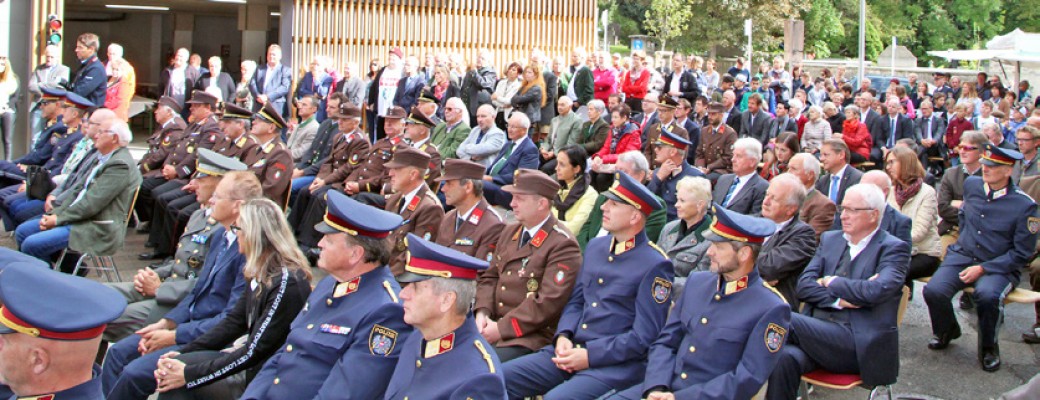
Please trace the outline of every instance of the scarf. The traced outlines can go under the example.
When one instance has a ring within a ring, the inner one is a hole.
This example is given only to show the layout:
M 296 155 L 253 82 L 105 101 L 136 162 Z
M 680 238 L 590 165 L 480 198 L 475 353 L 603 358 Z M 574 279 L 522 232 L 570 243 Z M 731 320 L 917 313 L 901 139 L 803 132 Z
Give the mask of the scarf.
M 857 119 L 846 119 L 842 124 L 842 130 L 843 138 L 844 140 L 844 135 L 856 133 L 861 122 Z
M 922 179 L 916 178 L 908 184 L 897 184 L 895 188 L 895 197 L 897 205 L 901 207 L 911 198 L 915 196 L 920 190 L 922 183 Z
M 443 100 L 445 93 L 449 87 L 450 81 L 446 81 L 443 83 L 435 85 L 433 89 L 435 97 L 439 100 Z
M 565 214 L 582 196 L 588 188 L 588 175 L 583 173 L 582 176 L 578 177 L 570 188 L 566 197 L 561 199 L 559 193 L 553 198 L 553 205 L 556 209 L 558 213 L 557 219 L 561 221 L 566 221 Z M 562 189 L 567 187 L 566 183 L 562 181 L 558 181 Z

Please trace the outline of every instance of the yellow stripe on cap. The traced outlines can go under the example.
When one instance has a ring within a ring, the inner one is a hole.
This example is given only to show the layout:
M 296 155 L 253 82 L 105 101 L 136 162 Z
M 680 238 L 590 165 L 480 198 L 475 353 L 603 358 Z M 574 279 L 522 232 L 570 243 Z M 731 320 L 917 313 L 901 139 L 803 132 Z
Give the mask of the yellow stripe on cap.
M 268 114 L 266 108 L 261 108 L 261 110 L 256 114 L 266 121 L 275 125 L 280 128 L 286 128 L 282 124 L 277 121 L 277 119 Z

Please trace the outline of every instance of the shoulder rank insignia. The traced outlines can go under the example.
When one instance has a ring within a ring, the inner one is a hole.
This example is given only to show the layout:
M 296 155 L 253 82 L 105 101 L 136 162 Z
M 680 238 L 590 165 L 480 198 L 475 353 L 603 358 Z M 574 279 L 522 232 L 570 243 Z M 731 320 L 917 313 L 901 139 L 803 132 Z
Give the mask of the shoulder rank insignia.
M 767 327 L 764 338 L 766 349 L 772 353 L 778 352 L 781 348 L 784 342 L 786 333 L 787 330 L 774 323 L 770 323 Z
M 558 225 L 557 225 L 552 228 L 556 231 L 561 234 L 566 238 L 571 238 L 571 234 L 567 232 L 567 230 Z
M 383 286 L 387 292 L 391 300 L 395 303 L 399 303 L 399 301 L 397 295 L 393 289 L 392 285 L 388 281 L 384 280 L 383 285 Z
M 370 334 L 369 341 L 370 353 L 374 355 L 384 356 L 389 356 L 395 346 L 398 335 L 396 331 L 380 325 L 374 324 Z
M 407 207 L 407 210 L 411 211 L 415 211 L 421 200 L 422 199 L 418 196 L 413 196 L 412 200 L 410 202 Z
M 545 230 L 539 230 L 537 234 L 532 238 L 530 244 L 537 248 L 538 248 L 542 245 L 548 234 Z
M 660 277 L 655 277 L 652 288 L 653 300 L 659 304 L 665 303 L 670 297 L 670 293 L 672 286 L 672 282 Z
M 485 348 L 483 344 L 480 340 L 474 340 L 474 344 L 481 353 L 483 358 L 487 364 L 489 368 L 489 373 L 495 373 L 495 369 L 493 359 Z
M 259 160 L 250 167 L 255 168 L 263 167 L 266 163 L 266 159 L 262 158 Z
M 453 348 L 455 336 L 454 331 L 440 338 L 432 340 L 426 342 L 425 348 L 423 353 L 425 358 L 429 358 L 435 356 L 448 352 Z
M 265 146 L 264 146 L 262 150 L 265 153 L 269 153 L 275 148 L 275 144 L 273 141 Z
M 361 277 L 359 276 L 349 281 L 338 283 L 335 287 L 333 295 L 333 298 L 337 298 L 345 296 L 355 292 L 358 290 Z

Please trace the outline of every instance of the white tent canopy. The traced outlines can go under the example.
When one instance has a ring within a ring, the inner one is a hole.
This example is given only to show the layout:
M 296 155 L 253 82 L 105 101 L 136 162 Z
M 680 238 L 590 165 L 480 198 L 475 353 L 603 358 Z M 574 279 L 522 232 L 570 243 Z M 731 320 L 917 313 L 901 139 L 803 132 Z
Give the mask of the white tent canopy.
M 975 61 L 986 60 L 993 60 L 999 63 L 1006 76 L 1003 66 L 1007 63 L 1015 66 L 1012 87 L 1017 87 L 1017 83 L 1022 79 L 1023 63 L 1026 68 L 1034 71 L 1040 68 L 1040 34 L 1025 32 L 1017 28 L 1008 34 L 995 37 L 987 42 L 985 50 L 949 50 L 927 51 L 929 55 L 950 60 Z

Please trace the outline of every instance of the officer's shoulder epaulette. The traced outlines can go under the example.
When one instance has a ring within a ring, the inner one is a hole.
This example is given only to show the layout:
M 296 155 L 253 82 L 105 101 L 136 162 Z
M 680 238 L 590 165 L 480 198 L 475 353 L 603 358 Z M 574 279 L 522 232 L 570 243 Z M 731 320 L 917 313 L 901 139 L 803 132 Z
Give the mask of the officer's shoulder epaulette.
M 786 303 L 787 302 L 785 297 L 774 287 L 763 281 L 763 282 L 760 283 L 769 290 L 778 296 L 781 300 L 782 301 Z
M 489 373 L 495 373 L 494 363 L 492 358 L 485 348 L 483 344 L 480 340 L 474 340 L 474 345 L 482 355 L 483 358 L 487 364 L 489 369 Z
M 1015 192 L 1020 194 L 1024 196 L 1029 199 L 1035 203 L 1036 201 L 1028 194 L 1019 188 L 1017 186 L 1015 189 Z
M 570 232 L 569 234 L 566 229 L 560 226 L 561 222 L 557 222 L 557 225 L 554 225 L 553 228 L 555 231 L 561 234 L 566 238 L 571 238 Z
M 650 247 L 651 247 L 660 253 L 666 260 L 669 259 L 669 258 L 666 252 L 661 248 L 653 241 L 648 239 L 648 243 Z
M 504 218 L 503 218 L 495 208 L 489 205 L 486 209 L 487 212 L 489 212 L 496 217 L 499 221 L 500 222 L 505 222 Z
M 383 286 L 392 302 L 396 303 L 400 303 L 397 296 L 394 292 L 391 283 L 385 280 L 383 282 Z

